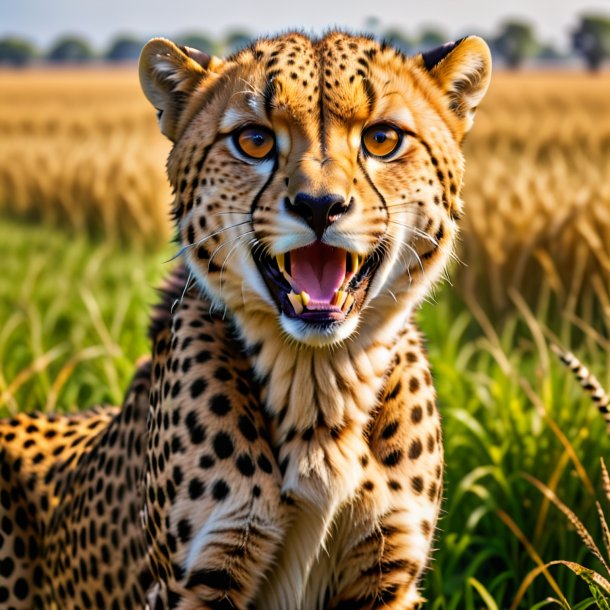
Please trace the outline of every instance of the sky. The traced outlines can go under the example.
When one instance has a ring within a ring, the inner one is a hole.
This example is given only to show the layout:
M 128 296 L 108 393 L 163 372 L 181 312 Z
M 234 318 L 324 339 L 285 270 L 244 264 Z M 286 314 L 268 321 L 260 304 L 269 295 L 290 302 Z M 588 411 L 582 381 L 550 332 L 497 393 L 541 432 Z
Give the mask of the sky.
M 129 33 L 145 38 L 160 35 L 168 37 L 188 31 L 200 31 L 219 37 L 231 29 L 244 29 L 255 34 L 273 33 L 283 29 L 300 28 L 318 33 L 334 26 L 361 31 L 366 29 L 367 17 L 377 17 L 381 30 L 396 27 L 410 34 L 418 33 L 425 26 L 439 26 L 451 39 L 469 33 L 493 35 L 502 21 L 508 18 L 527 19 L 534 24 L 539 39 L 551 42 L 563 50 L 569 45 L 569 34 L 577 22 L 579 13 L 592 12 L 610 15 L 610 0 L 513 0 L 501 3 L 496 0 L 361 0 L 344 1 L 322 0 L 202 0 L 58 0 L 0 0 L 0 36 L 17 35 L 26 37 L 42 47 L 47 47 L 62 33 L 84 34 L 98 48 L 104 48 L 117 33 Z

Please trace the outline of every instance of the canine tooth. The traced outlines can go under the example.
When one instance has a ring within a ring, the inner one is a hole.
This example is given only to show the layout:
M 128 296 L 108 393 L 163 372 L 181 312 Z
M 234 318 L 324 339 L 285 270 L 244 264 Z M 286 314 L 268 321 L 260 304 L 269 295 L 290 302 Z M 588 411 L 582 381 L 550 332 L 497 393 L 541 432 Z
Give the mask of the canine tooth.
M 354 301 L 354 297 L 350 294 L 348 292 L 345 302 L 345 306 L 342 306 L 342 309 L 347 312 L 352 305 Z
M 304 306 L 307 307 L 307 306 L 311 299 L 310 295 L 305 291 L 302 291 L 300 295 L 300 297 Z
M 278 267 L 281 272 L 285 272 L 285 254 L 284 253 L 276 255 L 276 259 L 278 266 Z
M 299 316 L 303 311 L 303 302 L 300 295 L 295 294 L 292 290 L 287 296 L 294 309 L 295 313 Z
M 348 293 L 344 291 L 340 290 L 338 290 L 335 294 L 334 302 L 333 304 L 338 306 L 343 309 L 343 305 L 348 297 Z
M 353 274 L 357 273 L 359 266 L 359 260 L 360 258 L 358 254 L 354 252 L 350 252 L 351 258 L 351 271 Z
M 295 294 L 297 294 L 296 292 L 297 288 L 293 278 L 285 271 L 283 271 L 282 274 L 285 279 L 291 287 L 294 292 L 295 290 Z

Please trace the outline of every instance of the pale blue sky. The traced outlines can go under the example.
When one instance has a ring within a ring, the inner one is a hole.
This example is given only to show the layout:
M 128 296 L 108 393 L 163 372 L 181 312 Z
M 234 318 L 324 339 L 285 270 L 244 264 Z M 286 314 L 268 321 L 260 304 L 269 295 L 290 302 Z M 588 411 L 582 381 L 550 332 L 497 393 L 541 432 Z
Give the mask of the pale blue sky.
M 296 27 L 319 32 L 331 26 L 362 30 L 368 16 L 375 16 L 380 20 L 382 28 L 397 26 L 409 33 L 418 32 L 422 26 L 435 24 L 441 27 L 452 37 L 470 32 L 493 34 L 501 20 L 508 17 L 527 18 L 535 24 L 539 37 L 564 47 L 579 13 L 590 11 L 610 14 L 610 0 L 513 0 L 501 3 L 493 0 L 357 0 L 340 2 L 329 0 L 302 0 L 295 2 L 282 0 L 141 0 L 0 0 L 0 36 L 11 34 L 25 35 L 41 46 L 49 45 L 59 34 L 70 32 L 85 34 L 98 47 L 104 47 L 116 33 L 131 33 L 144 37 L 159 35 L 171 36 L 187 30 L 199 30 L 218 36 L 233 27 L 240 26 L 254 33 L 265 33 Z

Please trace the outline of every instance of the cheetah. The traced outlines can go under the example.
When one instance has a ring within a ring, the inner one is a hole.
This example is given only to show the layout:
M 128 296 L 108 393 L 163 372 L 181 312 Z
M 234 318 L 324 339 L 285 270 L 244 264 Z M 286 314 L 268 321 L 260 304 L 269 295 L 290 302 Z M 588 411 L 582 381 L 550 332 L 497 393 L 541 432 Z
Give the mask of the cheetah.
M 412 313 L 439 277 L 451 253 L 462 210 L 463 140 L 489 84 L 492 63 L 486 43 L 472 36 L 411 57 L 375 39 L 334 31 L 317 39 L 295 32 L 261 40 L 223 60 L 160 38 L 151 40 L 142 50 L 139 71 L 143 91 L 157 112 L 161 132 L 174 143 L 167 162 L 181 261 L 169 277 L 151 320 L 151 357 L 140 363 L 123 404 L 68 416 L 18 415 L 0 426 L 0 604 L 5 608 L 141 608 L 193 610 L 334 610 L 413 609 L 423 601 L 418 589 L 433 543 L 443 488 L 443 451 L 439 413 L 423 340 L 412 319 Z

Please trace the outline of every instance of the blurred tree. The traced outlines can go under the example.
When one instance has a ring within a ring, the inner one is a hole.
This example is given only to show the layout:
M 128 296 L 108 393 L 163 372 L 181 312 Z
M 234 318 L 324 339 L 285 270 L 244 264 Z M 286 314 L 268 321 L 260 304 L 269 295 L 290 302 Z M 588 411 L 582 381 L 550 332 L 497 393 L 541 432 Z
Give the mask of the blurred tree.
M 47 59 L 52 62 L 65 63 L 78 63 L 90 61 L 94 56 L 93 50 L 88 42 L 83 38 L 73 35 L 68 35 L 59 39 L 51 48 L 47 55 Z
M 415 46 L 413 42 L 402 30 L 396 29 L 390 29 L 382 33 L 382 38 L 390 44 L 400 50 L 405 54 L 409 54 Z
M 381 20 L 377 16 L 371 15 L 366 18 L 364 24 L 365 22 L 365 31 L 374 36 L 377 37 L 380 35 Z
M 240 50 L 248 46 L 254 38 L 252 34 L 244 30 L 233 30 L 228 32 L 224 39 L 224 51 L 230 54 Z
M 36 49 L 32 43 L 24 39 L 16 37 L 7 37 L 0 39 L 0 64 L 6 64 L 14 66 L 23 66 L 30 62 L 36 55 Z
M 218 43 L 214 40 L 205 34 L 194 32 L 189 32 L 177 37 L 178 44 L 193 48 L 212 55 L 218 53 Z
M 542 60 L 554 61 L 561 60 L 565 59 L 565 55 L 560 51 L 551 43 L 544 43 L 540 45 L 539 52 L 537 53 L 537 57 Z
M 426 51 L 442 45 L 449 41 L 450 39 L 443 31 L 429 27 L 422 32 L 417 43 L 417 51 Z
M 583 56 L 590 70 L 594 71 L 599 70 L 604 59 L 610 56 L 610 18 L 604 16 L 586 15 L 581 17 L 581 22 L 578 28 L 572 33 L 572 44 L 575 51 Z
M 501 32 L 494 42 L 498 53 L 504 58 L 509 68 L 514 69 L 518 68 L 526 58 L 536 55 L 539 50 L 539 45 L 535 37 L 533 26 L 527 22 L 515 21 L 508 21 L 503 24 Z
M 126 35 L 115 37 L 105 55 L 105 59 L 112 62 L 130 61 L 137 60 L 143 45 L 142 41 L 134 37 Z

